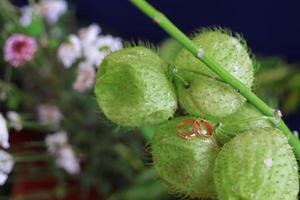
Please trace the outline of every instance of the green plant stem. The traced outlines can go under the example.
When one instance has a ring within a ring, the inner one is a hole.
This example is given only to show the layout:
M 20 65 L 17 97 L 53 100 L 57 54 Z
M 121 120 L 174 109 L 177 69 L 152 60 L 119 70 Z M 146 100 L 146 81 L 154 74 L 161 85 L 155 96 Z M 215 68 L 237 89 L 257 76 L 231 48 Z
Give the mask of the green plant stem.
M 36 0 L 28 0 L 29 5 L 32 7 L 34 7 L 35 3 L 36 5 Z
M 150 141 L 152 137 L 153 133 L 151 129 L 147 126 L 141 126 L 143 127 L 139 127 L 141 128 L 139 129 L 142 134 L 147 141 Z
M 5 74 L 4 79 L 7 84 L 9 84 L 11 80 L 12 76 L 12 67 L 7 67 L 5 71 Z
M 202 72 L 192 70 L 184 69 L 177 69 L 177 68 L 175 69 L 179 72 L 184 72 L 191 73 L 206 77 L 207 78 L 213 79 L 217 81 L 224 82 L 223 80 L 218 77 L 214 77 L 206 74 L 204 73 L 200 73 Z
M 250 89 L 245 86 L 217 63 L 214 59 L 204 52 L 199 56 L 199 48 L 183 33 L 167 18 L 144 0 L 129 0 L 145 14 L 151 18 L 163 29 L 169 34 L 173 37 L 185 48 L 189 51 L 205 64 L 215 73 L 223 80 L 237 90 L 252 104 L 260 111 L 265 115 L 274 119 L 277 117 L 274 114 L 275 110 L 271 108 L 251 91 Z M 300 160 L 300 143 L 298 139 L 289 129 L 282 119 L 279 119 L 275 125 L 284 133 L 293 149 L 297 159 Z
M 26 121 L 22 120 L 22 123 L 23 129 L 39 130 L 44 131 L 52 131 L 52 130 L 49 126 L 43 125 L 37 122 L 31 121 Z
M 48 154 L 33 154 L 29 155 L 15 155 L 13 158 L 15 162 L 30 162 L 43 161 L 47 161 L 51 159 L 51 156 Z
M 35 147 L 46 147 L 46 145 L 44 141 L 30 141 L 28 142 L 22 143 L 15 146 L 16 148 L 20 148 Z

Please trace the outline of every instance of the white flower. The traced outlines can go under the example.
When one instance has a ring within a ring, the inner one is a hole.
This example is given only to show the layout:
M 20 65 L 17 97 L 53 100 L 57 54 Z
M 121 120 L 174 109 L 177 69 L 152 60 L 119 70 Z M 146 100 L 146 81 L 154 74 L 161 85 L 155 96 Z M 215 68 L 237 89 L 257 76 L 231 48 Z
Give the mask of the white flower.
M 83 50 L 83 54 L 88 61 L 97 67 L 101 64 L 102 60 L 110 53 L 119 49 L 122 48 L 122 42 L 120 38 L 114 37 L 110 35 L 106 35 L 104 36 L 99 36 L 94 43 L 93 43 L 89 46 L 84 47 Z
M 62 131 L 60 131 L 54 134 L 48 135 L 47 135 L 45 139 L 45 142 L 49 152 L 53 154 L 56 154 L 57 150 L 62 147 L 68 144 L 68 138 L 66 132 Z
M 39 120 L 42 124 L 51 126 L 55 127 L 59 127 L 58 126 L 63 116 L 61 112 L 57 106 L 49 104 L 41 104 L 37 106 L 37 112 Z
M 0 112 L 0 145 L 4 148 L 9 148 L 10 144 L 9 146 L 9 135 L 7 126 L 6 121 L 2 114 Z
M 79 36 L 81 43 L 83 47 L 88 47 L 96 41 L 98 36 L 101 32 L 101 28 L 100 26 L 96 24 L 93 24 L 88 27 L 80 29 L 79 32 Z
M 12 156 L 8 153 L 2 150 L 0 150 L 0 185 L 4 185 L 8 177 L 8 174 L 12 171 L 14 164 Z
M 69 41 L 65 43 L 61 44 L 58 50 L 58 57 L 66 68 L 69 68 L 77 59 L 81 57 L 81 46 L 79 38 L 75 35 L 71 34 L 68 39 Z
M 18 131 L 22 130 L 22 120 L 20 116 L 17 112 L 12 111 L 8 111 L 10 112 L 7 112 L 6 116 L 9 122 L 10 126 L 14 128 L 14 129 Z
M 86 61 L 80 63 L 77 72 L 77 76 L 75 82 L 73 83 L 73 87 L 76 91 L 81 92 L 82 92 L 89 89 L 93 86 L 95 79 L 96 72 L 93 66 L 90 62 Z
M 66 13 L 67 9 L 68 6 L 66 1 L 64 0 L 42 0 L 38 3 L 31 6 L 25 6 L 21 8 L 21 15 L 20 22 L 23 27 L 26 27 L 30 25 L 32 21 L 33 14 L 40 16 L 46 19 L 46 21 L 52 24 L 57 22 L 60 17 L 65 13 Z
M 104 58 L 105 58 L 106 54 L 103 52 L 101 52 L 96 44 L 94 44 L 88 47 L 84 47 L 83 50 L 83 54 L 87 61 L 93 65 L 94 66 L 98 67 L 101 63 Z
M 80 169 L 79 159 L 76 156 L 72 148 L 68 142 L 68 138 L 66 132 L 62 131 L 49 135 L 46 136 L 45 142 L 49 152 L 53 155 L 56 156 L 56 164 L 60 167 L 64 169 L 70 174 L 75 174 L 79 173 Z
M 62 147 L 59 152 L 56 160 L 56 164 L 60 167 L 67 171 L 70 174 L 77 174 L 80 172 L 80 168 L 79 161 L 76 157 L 74 152 L 71 146 L 67 145 L 63 147 Z
M 31 24 L 32 20 L 32 15 L 33 9 L 29 6 L 25 6 L 21 8 L 21 15 L 20 22 L 23 27 L 27 27 Z
M 38 13 L 42 16 L 50 23 L 56 23 L 61 16 L 66 13 L 67 9 L 68 6 L 66 1 L 64 0 L 41 0 L 37 5 L 37 9 Z
M 111 36 L 112 35 L 106 35 L 104 36 L 100 36 L 97 40 L 96 42 L 99 49 L 100 50 L 107 53 L 113 52 L 122 48 L 122 40 L 120 38 Z

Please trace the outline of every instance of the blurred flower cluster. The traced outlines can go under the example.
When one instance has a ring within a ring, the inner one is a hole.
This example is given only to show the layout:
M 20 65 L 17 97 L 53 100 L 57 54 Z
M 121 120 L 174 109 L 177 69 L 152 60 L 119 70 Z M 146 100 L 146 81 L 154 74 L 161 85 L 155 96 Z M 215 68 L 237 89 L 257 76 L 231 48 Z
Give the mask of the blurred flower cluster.
M 128 130 L 121 130 L 105 120 L 99 110 L 93 94 L 93 86 L 97 71 L 103 59 L 112 52 L 122 48 L 122 39 L 105 32 L 106 27 L 101 27 L 95 23 L 88 25 L 77 24 L 72 7 L 64 0 L 48 0 L 30 1 L 29 5 L 22 7 L 17 7 L 8 0 L 0 0 L 0 43 L 2 50 L 0 73 L 0 184 L 2 188 L 9 188 L 0 190 L 0 196 L 7 195 L 19 195 L 32 199 L 32 194 L 39 194 L 39 190 L 15 194 L 19 183 L 14 177 L 22 177 L 22 170 L 26 172 L 27 186 L 29 180 L 39 180 L 46 175 L 41 176 L 41 166 L 47 166 L 48 181 L 53 179 L 55 183 L 54 190 L 54 196 L 61 197 L 66 196 L 70 193 L 68 184 L 76 182 L 80 190 L 89 191 L 93 190 L 100 196 L 112 195 L 114 199 L 123 191 L 128 190 L 128 185 L 132 184 L 141 172 L 151 175 L 144 182 L 162 186 L 154 177 L 152 169 L 143 171 L 147 168 L 144 164 L 145 155 L 143 149 L 145 142 L 143 137 L 133 133 L 129 135 L 120 133 Z M 30 172 L 26 171 L 29 166 Z M 158 192 L 164 191 L 160 188 Z
M 34 19 L 34 15 L 37 15 L 45 19 L 48 23 L 52 24 L 57 22 L 61 16 L 65 14 L 67 11 L 68 6 L 66 1 L 64 0 L 42 0 L 35 4 L 27 6 L 24 6 L 21 10 L 22 15 L 20 19 L 20 23 L 25 27 L 30 26 L 30 25 Z
M 80 35 L 71 34 L 68 39 L 65 43 L 61 44 L 58 50 L 58 56 L 59 60 L 63 63 L 64 67 L 69 68 L 75 63 L 79 61 L 77 72 L 77 76 L 75 81 L 72 87 L 79 92 L 83 92 L 89 89 L 93 86 L 95 77 L 95 68 L 98 68 L 105 56 L 112 52 L 122 48 L 122 42 L 120 38 L 116 38 L 110 35 L 99 35 L 101 32 L 101 27 L 96 24 L 93 24 L 88 27 L 83 28 L 78 31 Z

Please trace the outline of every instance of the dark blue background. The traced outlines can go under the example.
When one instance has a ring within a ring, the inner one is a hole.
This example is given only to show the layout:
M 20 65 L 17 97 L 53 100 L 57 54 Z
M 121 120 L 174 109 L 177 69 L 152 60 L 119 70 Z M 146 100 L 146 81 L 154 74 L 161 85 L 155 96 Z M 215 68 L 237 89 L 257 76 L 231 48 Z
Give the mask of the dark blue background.
M 288 0 L 284 1 L 274 0 L 208 0 L 149 0 L 149 2 L 163 12 L 182 30 L 186 33 L 190 33 L 195 30 L 204 26 L 218 26 L 227 27 L 235 32 L 239 32 L 244 36 L 253 52 L 258 55 L 270 56 L 273 55 L 282 55 L 290 61 L 300 61 L 300 0 Z M 93 22 L 98 23 L 111 33 L 112 32 L 126 39 L 144 39 L 157 43 L 167 36 L 166 34 L 126 0 L 74 0 L 70 1 L 76 9 L 77 16 L 80 22 L 84 24 L 89 24 Z M 296 129 L 300 129 L 298 114 L 295 114 L 288 119 L 290 127 Z M 25 0 L 14 0 L 17 4 L 21 5 L 28 1 Z
M 300 60 L 300 0 L 288 0 L 284 1 L 274 0 L 208 0 L 149 0 L 149 2 L 162 11 L 185 32 L 188 33 L 204 26 L 220 26 L 229 28 L 244 35 L 254 53 L 265 55 L 284 55 L 290 60 Z M 74 0 L 70 1 L 77 10 L 77 15 L 80 21 L 89 23 L 96 22 L 105 27 L 109 28 L 114 32 L 127 39 L 136 38 L 146 39 L 153 42 L 158 42 L 162 39 L 167 36 L 165 33 L 130 4 L 128 0 Z M 25 0 L 13 0 L 19 4 L 24 4 Z
M 284 55 L 291 60 L 300 60 L 300 1 L 252 0 L 205 0 L 152 0 L 151 3 L 163 12 L 185 32 L 188 33 L 198 28 L 205 26 L 216 26 L 228 27 L 234 31 L 242 33 L 255 53 L 266 55 Z M 121 34 L 127 38 L 139 38 L 146 39 L 157 42 L 166 37 L 165 33 L 136 9 L 126 0 L 74 0 L 77 7 L 79 18 L 90 22 L 95 20 L 100 24 L 114 28 L 116 32 Z

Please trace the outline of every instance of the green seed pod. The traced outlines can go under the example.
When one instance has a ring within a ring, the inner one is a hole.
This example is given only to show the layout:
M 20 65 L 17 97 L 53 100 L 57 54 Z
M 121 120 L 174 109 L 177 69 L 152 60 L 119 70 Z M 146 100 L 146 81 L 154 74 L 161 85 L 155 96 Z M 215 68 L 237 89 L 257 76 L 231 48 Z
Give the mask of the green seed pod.
M 209 117 L 207 116 L 218 118 L 224 117 L 237 111 L 237 110 L 246 100 L 236 91 L 230 86 L 219 79 L 205 64 L 201 62 L 185 49 L 182 49 L 176 58 L 175 65 L 177 70 L 177 74 L 181 79 L 177 79 L 176 84 L 177 84 L 180 103 L 185 110 L 190 113 L 199 115 L 203 117 Z M 240 38 L 231 35 L 221 30 L 207 30 L 201 32 L 194 37 L 192 41 L 200 48 L 201 48 L 212 57 L 225 69 L 232 75 L 239 80 L 249 88 L 253 86 L 254 74 L 253 64 L 249 55 L 248 50 Z M 184 84 L 185 81 L 191 86 L 187 89 Z
M 174 64 L 175 59 L 177 55 L 182 48 L 182 47 L 175 39 L 171 38 L 164 40 L 160 46 L 159 51 L 159 55 L 166 63 L 170 64 Z
M 96 97 L 99 105 L 106 117 L 118 125 L 136 127 L 147 124 L 154 124 L 162 122 L 173 116 L 173 114 L 177 107 L 176 97 L 173 89 L 171 85 L 168 81 L 163 68 L 164 63 L 154 52 L 149 49 L 142 47 L 134 47 L 130 48 L 124 48 L 107 56 L 102 63 L 100 69 L 97 73 L 97 78 L 95 88 Z
M 166 183 L 172 191 L 184 196 L 194 198 L 214 198 L 216 195 L 213 179 L 213 172 L 214 162 L 218 152 L 219 152 L 219 147 L 213 137 L 208 138 L 196 137 L 189 140 L 186 140 L 179 137 L 176 132 L 176 124 L 187 118 L 179 118 L 166 122 L 153 128 L 154 135 L 151 141 L 151 146 L 153 158 L 154 166 L 158 174 Z
M 274 126 L 269 120 L 254 107 L 250 104 L 247 103 L 240 107 L 238 111 L 222 119 L 221 120 L 218 128 L 215 129 L 214 136 L 220 145 L 224 145 L 225 143 L 229 141 L 239 133 L 242 132 L 252 129 L 259 128 L 265 128 L 269 127 L 269 128 Z
M 247 131 L 238 135 L 229 142 L 226 143 L 218 155 L 215 163 L 214 174 L 214 179 L 219 200 L 221 200 L 293 200 L 297 199 L 298 189 L 299 191 L 298 169 L 296 159 L 288 143 L 287 139 L 278 129 L 272 128 L 260 128 Z

